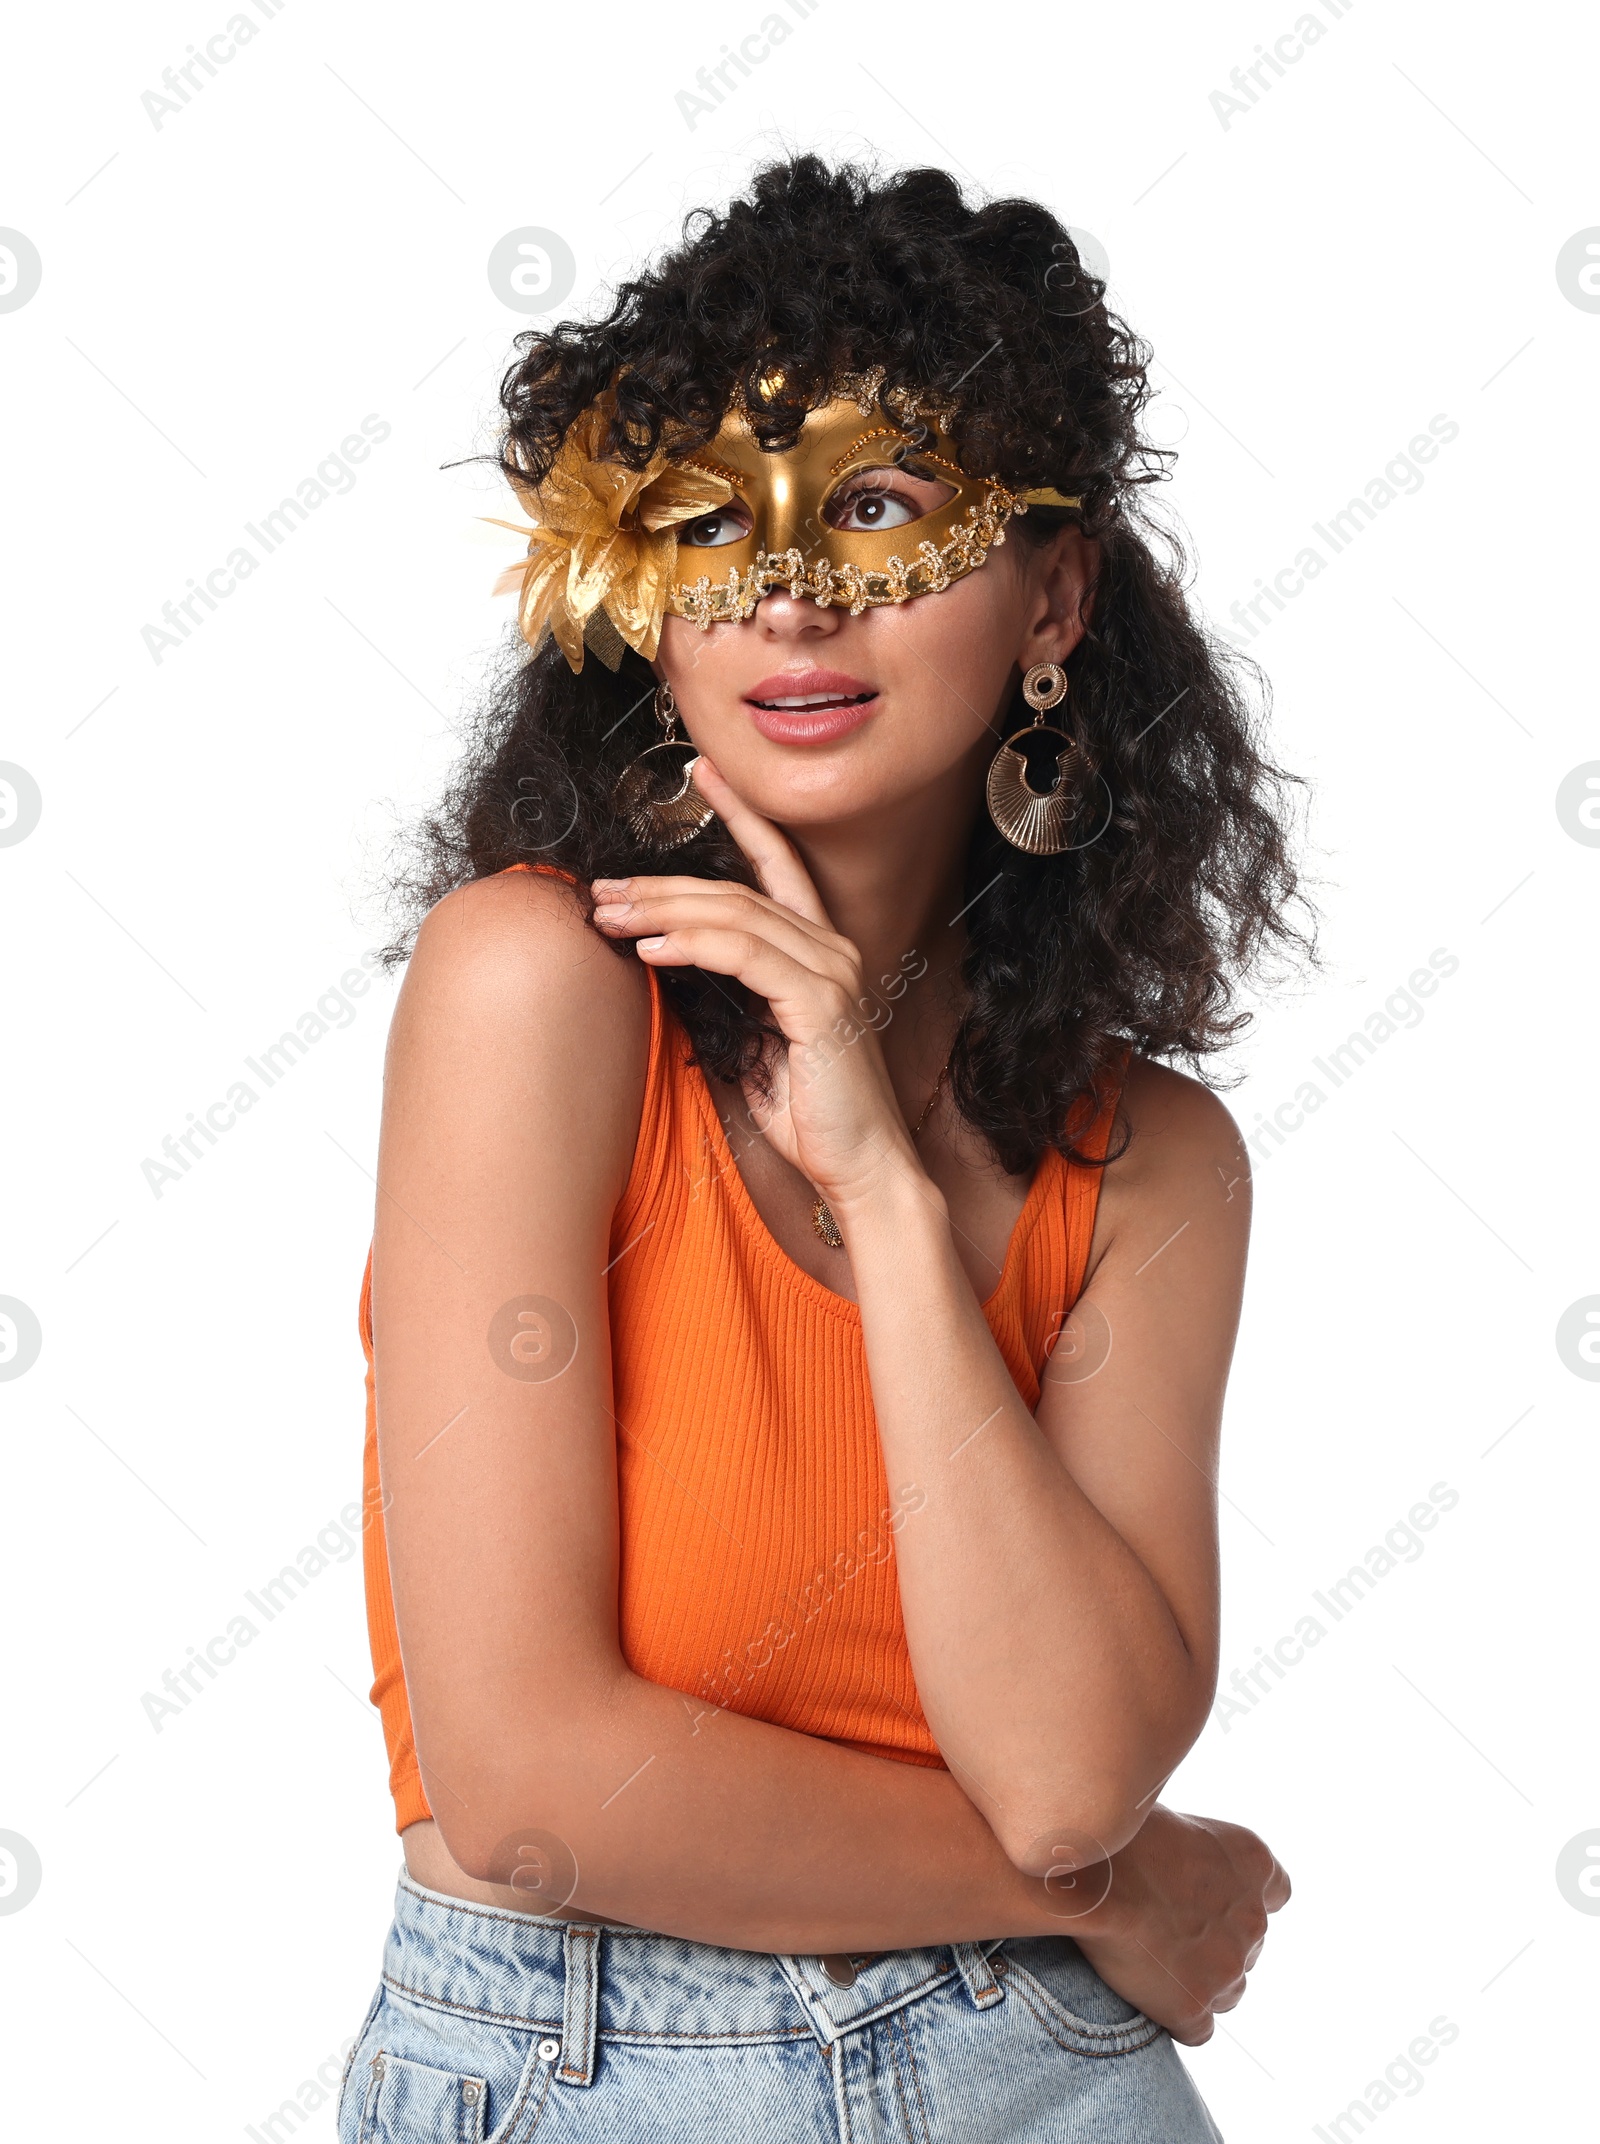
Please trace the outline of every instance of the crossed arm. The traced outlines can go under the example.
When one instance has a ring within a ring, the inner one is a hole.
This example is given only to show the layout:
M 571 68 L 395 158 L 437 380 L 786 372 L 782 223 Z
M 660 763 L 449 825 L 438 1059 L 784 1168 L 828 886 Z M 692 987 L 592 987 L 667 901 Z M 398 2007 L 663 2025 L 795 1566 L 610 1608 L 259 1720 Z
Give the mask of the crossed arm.
M 870 1950 L 1007 1933 L 1073 1933 L 1131 1999 L 1192 2037 L 1242 1979 L 1274 1865 L 1250 1836 L 1150 1812 L 1154 1792 L 1196 1731 L 1210 1694 L 1215 1616 L 1209 1480 L 1243 1241 L 1238 1215 L 1201 1213 L 1201 1189 L 1227 1209 L 1202 1128 L 1205 1163 L 1171 1164 L 1190 1134 L 1151 1112 L 1150 1167 L 1193 1211 L 1167 1211 L 1149 1242 L 1112 1243 L 1079 1312 L 1114 1332 L 1112 1357 L 1092 1380 L 1054 1379 L 1035 1418 L 1021 1405 L 952 1251 L 941 1201 L 913 1181 L 875 1201 L 842 1178 L 828 1186 L 856 1271 L 875 1394 L 892 1477 L 926 1480 L 930 1501 L 896 1541 L 908 1635 L 924 1704 L 953 1773 L 893 1765 L 727 1712 L 710 1716 L 627 1669 L 616 1629 L 616 1492 L 604 1288 L 607 1225 L 631 1160 L 645 1050 L 643 977 L 599 945 L 560 886 L 518 873 L 453 895 L 426 924 L 395 1019 L 387 1083 L 373 1295 L 389 1555 L 418 1751 L 439 1831 L 457 1867 L 488 1882 L 507 1837 L 532 1828 L 564 1840 L 581 1872 L 573 1907 L 711 1942 L 768 1950 Z M 580 1333 L 573 1367 L 546 1385 L 505 1379 L 484 1339 L 499 1305 L 530 1290 L 560 1299 Z M 1064 1921 L 1061 1889 L 1042 1882 L 1063 1827 L 1119 1852 L 1111 1894 L 1092 1916 Z M 1118 1345 L 1131 1366 L 1165 1346 L 1170 1369 L 1118 1387 Z M 1148 1279 L 1169 1258 L 1165 1297 Z

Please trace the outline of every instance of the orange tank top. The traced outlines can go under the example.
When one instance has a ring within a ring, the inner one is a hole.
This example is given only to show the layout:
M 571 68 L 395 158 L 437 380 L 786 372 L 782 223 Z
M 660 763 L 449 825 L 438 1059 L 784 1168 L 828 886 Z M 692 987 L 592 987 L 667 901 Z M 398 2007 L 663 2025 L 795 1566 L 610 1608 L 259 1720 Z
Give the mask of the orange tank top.
M 919 1704 L 901 1615 L 892 1542 L 922 1492 L 887 1480 L 871 1399 L 860 1311 L 795 1265 L 767 1231 L 740 1176 L 707 1083 L 652 968 L 649 1052 L 641 1121 L 628 1182 L 611 1221 L 609 1290 L 620 1515 L 620 1637 L 631 1670 L 685 1695 L 697 1712 L 730 1709 L 880 1756 L 936 1768 L 943 1764 Z M 984 1316 L 1028 1408 L 1038 1406 L 1041 1374 L 1064 1317 L 1083 1287 L 1101 1175 L 1048 1149 L 1039 1163 Z M 388 1574 L 376 1437 L 369 1253 L 358 1318 L 367 1360 L 364 1572 L 372 1662 L 399 1831 L 430 1814 L 418 1770 Z M 1117 1096 L 1110 1095 L 1079 1143 L 1088 1154 L 1104 1155 Z

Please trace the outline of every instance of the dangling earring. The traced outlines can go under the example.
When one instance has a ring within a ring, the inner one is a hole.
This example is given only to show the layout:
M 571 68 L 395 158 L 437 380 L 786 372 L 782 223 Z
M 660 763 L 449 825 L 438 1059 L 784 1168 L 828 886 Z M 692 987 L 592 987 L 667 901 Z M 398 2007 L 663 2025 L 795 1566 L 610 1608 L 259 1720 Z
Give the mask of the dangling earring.
M 1068 687 L 1064 668 L 1054 663 L 1038 663 L 1027 669 L 1022 684 L 1023 697 L 1035 711 L 1035 721 L 1003 741 L 989 767 L 986 789 L 989 812 L 998 831 L 1014 847 L 1034 855 L 1060 854 L 1072 846 L 1072 829 L 1081 805 L 1080 779 L 1089 771 L 1085 753 L 1064 731 L 1045 722 L 1045 713 L 1065 700 Z M 1052 787 L 1042 794 L 1030 785 L 1027 755 L 1016 746 L 1040 733 L 1060 737 L 1064 748 L 1056 756 L 1057 779 Z
M 693 786 L 691 769 L 697 748 L 677 734 L 677 709 L 670 685 L 663 683 L 656 689 L 654 707 L 657 720 L 664 725 L 666 736 L 640 754 L 623 772 L 613 790 L 613 805 L 626 820 L 636 840 L 644 847 L 657 850 L 674 850 L 692 839 L 716 816 Z M 677 786 L 662 793 L 655 786 L 661 772 L 674 766 L 669 757 L 662 770 L 650 769 L 644 764 L 658 753 L 688 753 L 678 772 Z

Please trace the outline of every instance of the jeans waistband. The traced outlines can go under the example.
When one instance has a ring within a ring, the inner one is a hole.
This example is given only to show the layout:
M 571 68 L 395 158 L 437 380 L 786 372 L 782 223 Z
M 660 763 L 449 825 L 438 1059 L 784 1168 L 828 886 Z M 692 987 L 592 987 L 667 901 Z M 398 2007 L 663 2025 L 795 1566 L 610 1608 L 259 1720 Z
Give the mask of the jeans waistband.
M 710 2045 L 807 2037 L 828 2044 L 952 1983 L 981 2009 L 1004 1999 L 987 1959 L 1003 1940 L 889 1951 L 855 1962 L 853 1983 L 840 1986 L 819 1957 L 741 1951 L 608 1924 L 595 1927 L 472 1904 L 421 1886 L 402 1869 L 384 1962 L 384 1981 L 398 1995 L 505 2026 L 520 2026 L 561 2039 L 563 2082 L 588 2083 L 597 2037 Z

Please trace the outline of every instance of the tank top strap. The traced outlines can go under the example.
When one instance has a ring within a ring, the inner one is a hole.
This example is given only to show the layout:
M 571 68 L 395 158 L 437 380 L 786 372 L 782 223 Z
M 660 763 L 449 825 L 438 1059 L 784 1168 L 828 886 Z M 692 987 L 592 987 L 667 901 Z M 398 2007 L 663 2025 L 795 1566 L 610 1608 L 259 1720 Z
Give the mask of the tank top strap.
M 666 1005 L 660 975 L 654 968 L 647 968 L 650 1006 L 648 1053 L 638 1132 L 628 1178 L 614 1212 L 611 1227 L 611 1256 L 614 1261 L 649 1222 L 652 1207 L 659 1211 L 658 1193 L 674 1172 L 688 1168 L 681 1151 L 679 1096 L 681 1073 L 676 1061 L 683 1041 Z
M 1069 1308 L 1084 1286 L 1104 1171 L 1103 1164 L 1131 1061 L 1133 1044 L 1125 1044 L 1115 1076 L 1097 1099 L 1093 1093 L 1078 1097 L 1078 1106 L 1068 1114 L 1067 1135 L 1086 1159 L 1078 1162 L 1063 1158 L 1066 1181 L 1065 1209 L 1067 1282 L 1066 1301 Z
M 1037 1406 L 1044 1367 L 1085 1284 L 1103 1176 L 1102 1167 L 1132 1051 L 1129 1044 L 1113 1080 L 1099 1093 L 1079 1096 L 1065 1119 L 1064 1135 L 1087 1160 L 1072 1160 L 1053 1145 L 1042 1156 L 1038 1167 L 1053 1178 L 1042 1199 L 1010 1303 L 993 1306 L 1005 1315 L 995 1321 L 996 1337 L 1030 1406 Z

